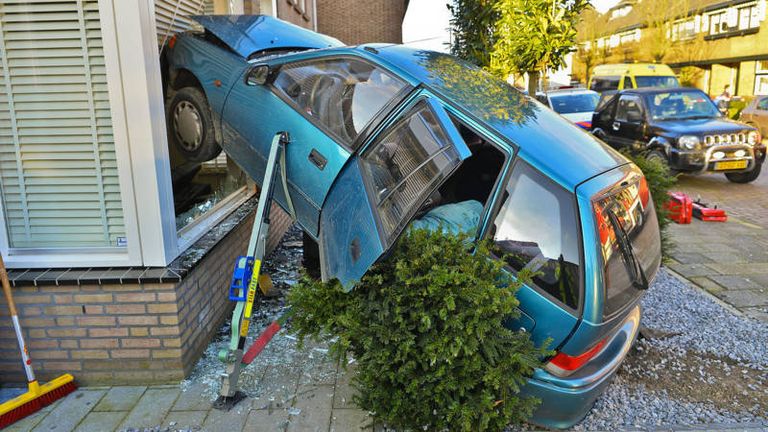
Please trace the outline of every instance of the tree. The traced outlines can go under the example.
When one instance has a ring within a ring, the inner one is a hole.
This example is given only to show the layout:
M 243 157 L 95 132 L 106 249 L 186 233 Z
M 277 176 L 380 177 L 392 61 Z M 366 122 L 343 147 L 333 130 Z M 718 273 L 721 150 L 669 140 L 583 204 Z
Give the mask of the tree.
M 588 80 L 593 67 L 600 61 L 602 54 L 597 42 L 601 35 L 600 29 L 601 15 L 593 7 L 589 7 L 582 12 L 581 21 L 578 27 L 579 42 L 576 54 L 579 61 L 584 64 L 584 72 L 585 82 Z
M 450 23 L 452 36 L 451 53 L 480 67 L 488 67 L 490 60 L 490 55 L 495 39 L 495 26 L 499 16 L 493 6 L 494 0 L 454 0 L 447 5 L 452 15 Z
M 496 38 L 490 58 L 492 72 L 504 78 L 513 73 L 528 73 L 529 79 L 528 91 L 532 96 L 536 92 L 539 74 L 544 73 L 549 69 L 557 69 L 565 65 L 565 58 L 576 46 L 577 25 L 581 14 L 589 5 L 588 0 L 498 0 L 494 7 L 499 16 L 496 26 Z
M 645 55 L 654 62 L 659 63 L 663 63 L 666 57 L 671 53 L 672 49 L 676 42 L 672 36 L 672 26 L 675 20 L 688 19 L 691 15 L 691 8 L 689 0 L 650 0 L 648 1 L 638 2 L 635 6 L 640 16 L 644 17 L 646 27 L 643 32 L 643 40 L 642 44 L 646 51 Z

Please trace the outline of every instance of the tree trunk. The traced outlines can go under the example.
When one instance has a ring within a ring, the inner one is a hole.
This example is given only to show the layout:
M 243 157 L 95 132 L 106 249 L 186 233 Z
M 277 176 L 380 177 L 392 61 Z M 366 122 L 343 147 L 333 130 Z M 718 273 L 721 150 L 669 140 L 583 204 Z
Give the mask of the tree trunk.
M 528 93 L 530 97 L 535 97 L 537 91 L 539 74 L 538 71 L 528 71 Z

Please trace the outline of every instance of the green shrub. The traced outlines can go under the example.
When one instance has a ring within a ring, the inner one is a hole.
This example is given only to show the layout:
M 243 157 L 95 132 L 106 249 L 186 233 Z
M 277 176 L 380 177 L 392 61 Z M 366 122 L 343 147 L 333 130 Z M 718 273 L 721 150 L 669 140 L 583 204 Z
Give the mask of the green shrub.
M 641 169 L 646 179 L 657 214 L 661 236 L 661 241 L 662 257 L 667 261 L 674 245 L 668 232 L 668 226 L 671 221 L 667 216 L 667 211 L 664 206 L 665 203 L 668 199 L 668 193 L 677 181 L 676 176 L 671 173 L 666 165 L 657 160 L 648 159 L 645 153 L 634 153 L 626 151 L 623 154 L 626 156 Z
M 476 244 L 474 254 L 465 235 L 458 236 L 424 230 L 410 230 L 403 236 L 387 259 L 371 268 L 351 292 L 345 293 L 338 281 L 326 283 L 306 278 L 292 288 L 288 299 L 293 308 L 292 329 L 302 341 L 307 337 L 331 337 L 331 351 L 343 361 L 349 353 L 357 360 L 353 384 L 358 391 L 355 401 L 360 408 L 373 412 L 377 419 L 399 429 L 424 430 L 502 430 L 507 424 L 524 421 L 539 402 L 517 393 L 548 351 L 534 346 L 527 333 L 512 331 L 503 326 L 503 320 L 519 316 L 518 302 L 514 295 L 520 284 L 502 270 L 502 260 L 491 259 L 487 243 Z

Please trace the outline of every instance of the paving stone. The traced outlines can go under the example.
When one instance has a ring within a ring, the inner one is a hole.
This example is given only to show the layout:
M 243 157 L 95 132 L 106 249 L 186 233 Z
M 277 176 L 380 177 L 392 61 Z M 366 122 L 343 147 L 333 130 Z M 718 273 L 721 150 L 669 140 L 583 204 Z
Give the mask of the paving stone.
M 356 392 L 350 381 L 355 369 L 351 367 L 346 370 L 341 367 L 339 367 L 334 395 L 333 408 L 335 409 L 356 408 L 352 400 Z
M 146 391 L 146 387 L 138 386 L 121 386 L 111 388 L 92 411 L 130 411 L 136 404 L 142 395 Z
M 768 307 L 747 307 L 742 309 L 742 310 L 746 315 L 759 320 L 763 321 L 768 322 Z
M 71 432 L 92 409 L 107 392 L 103 390 L 78 390 L 66 397 L 52 410 L 48 414 L 41 422 L 37 424 L 33 431 L 38 432 Z
M 243 401 L 228 412 L 214 409 L 209 412 L 202 427 L 202 430 L 209 431 L 218 431 L 237 432 L 243 430 L 244 425 L 250 412 L 249 403 Z
M 713 275 L 709 277 L 721 286 L 726 287 L 730 290 L 755 289 L 759 289 L 762 287 L 754 282 L 749 275 Z
M 93 411 L 87 415 L 77 427 L 74 432 L 96 432 L 115 431 L 120 423 L 127 414 L 125 411 L 119 411 L 111 412 L 105 411 L 99 412 Z
M 713 262 L 714 261 L 704 255 L 715 252 L 698 253 L 694 252 L 683 252 L 679 253 L 674 253 L 673 257 L 676 262 L 680 264 L 692 264 Z
M 709 292 L 715 294 L 722 292 L 724 289 L 723 287 L 712 280 L 708 277 L 701 276 L 689 278 L 690 281 Z
M 695 261 L 701 263 L 748 263 L 750 259 L 747 252 L 728 252 L 717 251 L 713 252 L 703 252 L 699 255 L 703 256 L 704 260 L 700 261 Z
M 185 430 L 186 429 L 197 430 L 201 429 L 209 412 L 208 410 L 203 410 L 201 411 L 172 411 L 168 413 L 163 423 L 163 427 L 171 427 L 175 429 Z
M 344 432 L 367 431 L 372 430 L 373 424 L 373 418 L 369 416 L 367 412 L 357 409 L 334 409 L 332 413 L 330 432 Z
M 732 305 L 739 308 L 760 306 L 764 306 L 768 305 L 768 293 L 752 290 L 729 290 L 718 294 L 718 297 Z
M 204 395 L 205 386 L 201 383 L 194 383 L 184 390 L 180 392 L 179 396 L 172 409 L 174 411 L 207 411 L 211 409 L 212 405 L 210 398 Z
M 334 390 L 332 386 L 303 386 L 298 389 L 295 402 L 293 406 L 293 410 L 289 410 L 290 417 L 287 432 L 327 432 L 329 429 L 333 400 Z
M 703 264 L 670 264 L 669 267 L 673 270 L 686 278 L 700 276 L 705 276 L 716 273 L 717 271 Z
M 725 275 L 754 274 L 760 274 L 765 272 L 768 267 L 768 263 L 760 262 L 755 262 L 753 263 L 740 263 L 736 264 L 732 263 L 711 263 L 706 265 L 714 270 L 718 273 Z M 702 274 L 695 274 L 691 276 L 699 276 Z
M 45 411 L 41 410 L 26 417 L 1 430 L 4 432 L 29 432 L 47 416 L 50 411 Z
M 288 421 L 289 415 L 287 409 L 271 410 L 263 409 L 265 410 L 251 410 L 246 421 L 243 431 L 248 431 L 281 432 L 285 431 L 288 425 Z
M 129 413 L 120 426 L 121 429 L 151 427 L 160 425 L 179 395 L 180 391 L 178 388 L 151 388 L 146 390 L 135 406 Z

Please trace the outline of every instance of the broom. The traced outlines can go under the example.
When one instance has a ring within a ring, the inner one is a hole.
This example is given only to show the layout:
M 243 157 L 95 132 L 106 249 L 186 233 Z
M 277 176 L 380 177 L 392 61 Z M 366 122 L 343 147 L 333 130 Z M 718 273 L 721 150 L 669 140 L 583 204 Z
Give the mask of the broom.
M 72 375 L 65 374 L 47 383 L 40 385 L 35 378 L 31 363 L 21 329 L 7 274 L 1 254 L 0 257 L 0 278 L 5 296 L 9 307 L 23 362 L 28 381 L 28 391 L 20 396 L 0 404 L 0 429 L 5 427 L 39 410 L 72 392 L 77 388 Z

